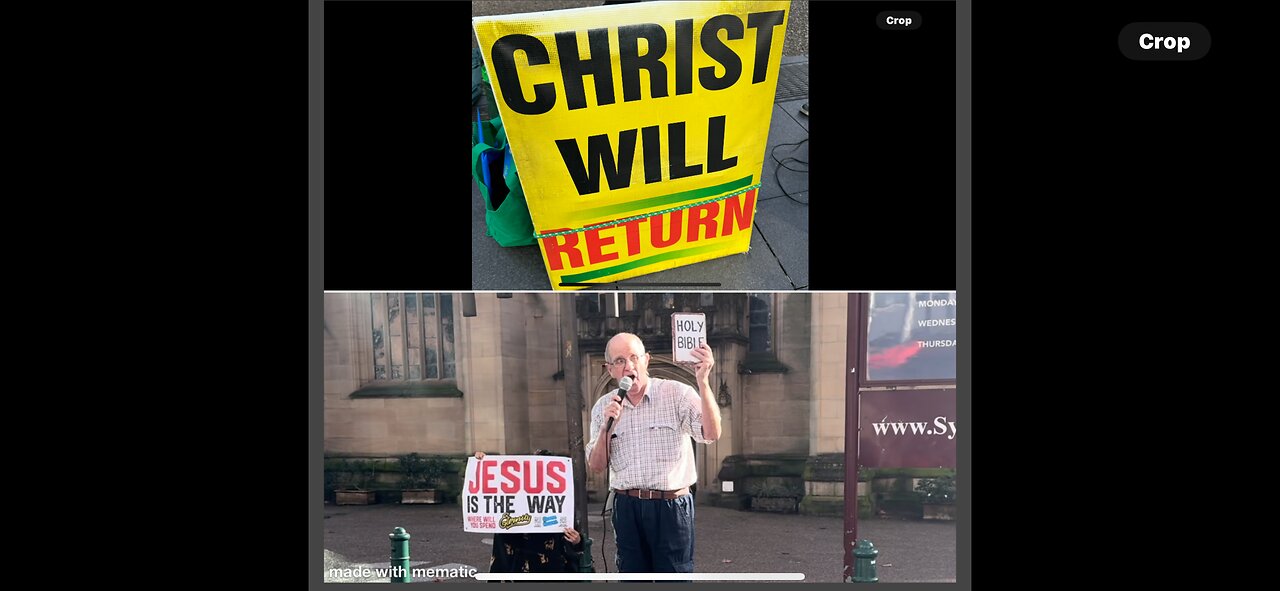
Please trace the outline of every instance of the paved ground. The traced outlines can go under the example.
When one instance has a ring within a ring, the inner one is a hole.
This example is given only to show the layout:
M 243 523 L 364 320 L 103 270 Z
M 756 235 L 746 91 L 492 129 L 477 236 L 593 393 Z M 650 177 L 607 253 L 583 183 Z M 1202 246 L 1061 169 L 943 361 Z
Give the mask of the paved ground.
M 806 582 L 842 582 L 842 518 L 750 512 L 700 505 L 696 506 L 695 561 L 697 572 L 804 572 Z M 391 546 L 387 535 L 396 527 L 404 527 L 412 537 L 410 543 L 411 567 L 428 569 L 473 568 L 487 573 L 491 544 L 489 535 L 463 532 L 459 505 L 412 505 L 384 504 L 367 506 L 324 506 L 325 582 L 375 582 L 369 579 L 329 577 L 329 568 L 388 567 Z M 859 522 L 859 538 L 870 539 L 879 550 L 878 573 L 881 582 L 953 582 L 956 578 L 956 528 L 954 522 L 870 519 Z M 592 553 L 597 572 L 605 572 L 599 541 L 604 537 L 599 504 L 590 507 L 589 535 L 595 542 Z M 610 572 L 615 572 L 613 532 L 610 528 L 605 549 Z M 478 582 L 473 579 L 448 579 L 448 582 Z
M 779 162 L 789 157 L 808 163 L 808 117 L 800 114 L 800 107 L 808 101 L 808 1 L 793 1 L 776 100 L 772 114 L 751 245 L 747 252 L 628 279 L 632 282 L 674 283 L 678 282 L 721 283 L 718 289 L 763 291 L 807 289 L 809 280 L 808 237 L 808 165 L 788 161 L 786 165 L 794 170 L 779 167 Z M 503 248 L 485 234 L 484 203 L 477 185 L 473 182 L 473 255 L 472 288 L 478 290 L 547 290 L 551 287 L 537 246 Z M 505 14 L 601 5 L 602 1 L 562 2 L 526 0 L 509 2 L 473 2 L 473 15 Z M 627 291 L 642 290 L 646 287 L 628 285 Z M 651 289 L 668 290 L 672 287 L 657 286 Z

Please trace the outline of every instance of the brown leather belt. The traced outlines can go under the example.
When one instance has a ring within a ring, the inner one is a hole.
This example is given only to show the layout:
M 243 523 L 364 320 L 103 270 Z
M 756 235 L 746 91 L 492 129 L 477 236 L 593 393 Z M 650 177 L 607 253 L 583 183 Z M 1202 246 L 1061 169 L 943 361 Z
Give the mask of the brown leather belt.
M 646 489 L 612 489 L 618 494 L 634 497 L 646 500 L 655 500 L 659 499 L 666 500 L 673 500 L 689 493 L 689 488 L 687 487 L 673 491 L 666 491 Z

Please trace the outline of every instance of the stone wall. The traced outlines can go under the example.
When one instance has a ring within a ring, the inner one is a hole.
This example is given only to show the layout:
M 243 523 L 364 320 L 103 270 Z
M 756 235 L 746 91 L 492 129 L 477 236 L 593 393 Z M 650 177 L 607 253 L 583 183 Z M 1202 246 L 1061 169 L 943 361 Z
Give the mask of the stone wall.
M 350 395 L 372 378 L 371 333 L 369 326 L 370 307 L 368 294 L 325 294 L 324 433 L 325 453 L 371 457 L 387 456 L 413 452 L 464 453 L 463 436 L 464 399 L 459 397 L 379 398 L 353 399 Z

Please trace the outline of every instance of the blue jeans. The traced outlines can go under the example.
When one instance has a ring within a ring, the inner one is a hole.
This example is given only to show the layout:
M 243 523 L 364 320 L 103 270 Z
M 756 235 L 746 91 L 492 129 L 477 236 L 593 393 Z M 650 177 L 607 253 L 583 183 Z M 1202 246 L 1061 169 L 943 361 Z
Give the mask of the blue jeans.
M 612 520 L 615 531 L 617 571 L 621 573 L 694 573 L 693 553 L 694 549 L 694 512 L 693 496 L 687 494 L 674 500 L 647 500 L 624 495 L 617 495 Z

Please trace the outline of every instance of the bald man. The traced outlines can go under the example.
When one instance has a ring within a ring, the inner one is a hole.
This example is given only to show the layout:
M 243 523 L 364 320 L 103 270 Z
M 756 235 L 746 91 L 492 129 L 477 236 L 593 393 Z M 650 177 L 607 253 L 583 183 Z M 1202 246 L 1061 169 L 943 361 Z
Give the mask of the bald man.
M 620 402 L 615 389 L 599 399 L 592 408 L 591 438 L 586 447 L 587 464 L 593 472 L 603 472 L 608 465 L 610 486 L 616 497 L 612 520 L 617 548 L 616 563 L 619 573 L 693 573 L 694 525 L 694 504 L 688 488 L 698 479 L 690 440 L 706 444 L 717 440 L 721 433 L 721 414 L 708 379 L 715 362 L 711 348 L 705 343 L 691 353 L 697 360 L 694 368 L 699 392 L 680 382 L 648 376 L 649 356 L 640 338 L 630 333 L 619 333 L 607 342 L 605 366 L 615 381 L 630 376 L 632 385 Z M 615 420 L 607 432 L 610 418 Z

